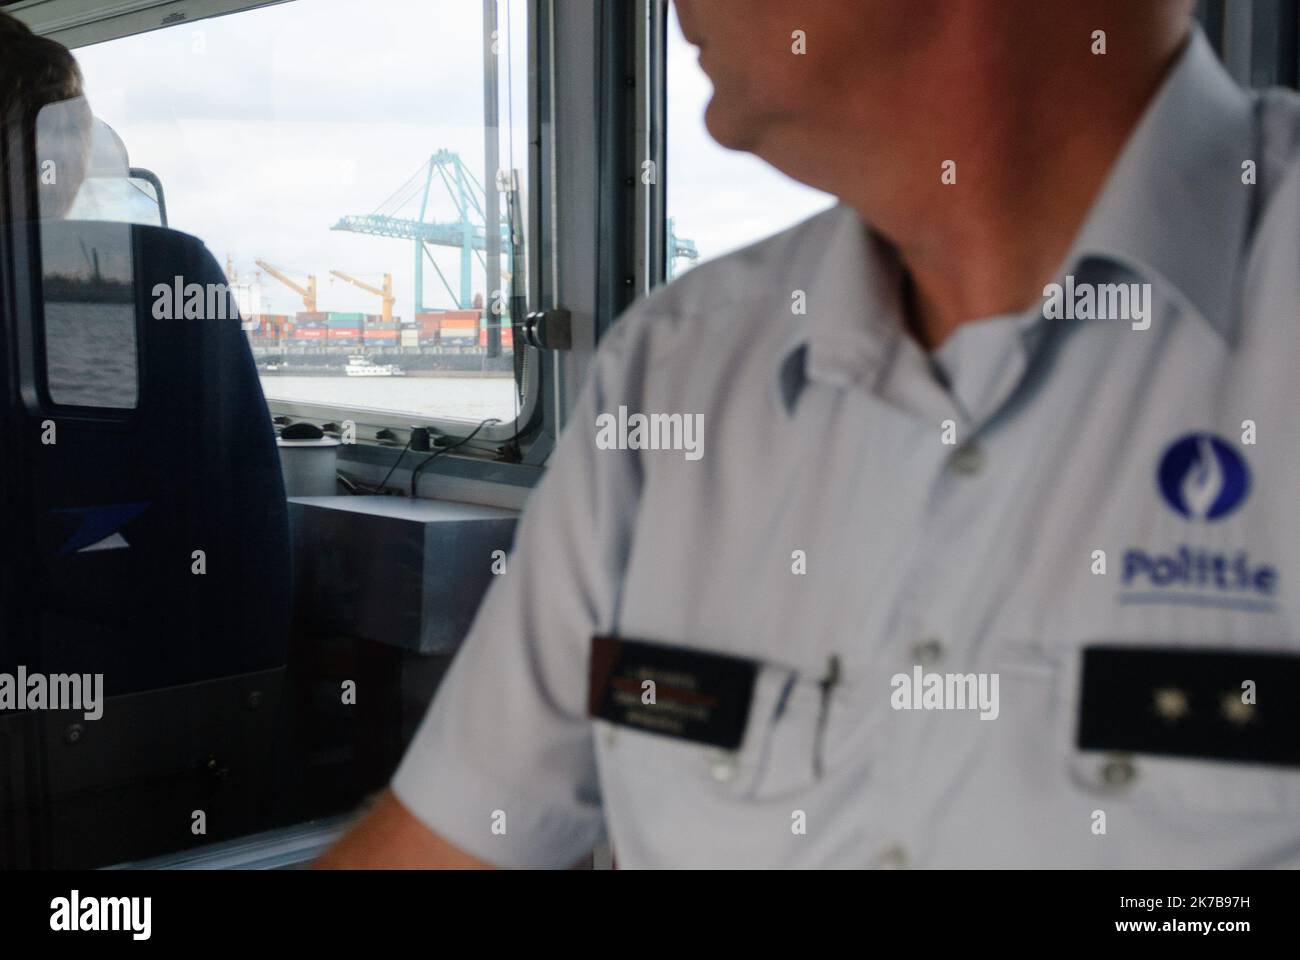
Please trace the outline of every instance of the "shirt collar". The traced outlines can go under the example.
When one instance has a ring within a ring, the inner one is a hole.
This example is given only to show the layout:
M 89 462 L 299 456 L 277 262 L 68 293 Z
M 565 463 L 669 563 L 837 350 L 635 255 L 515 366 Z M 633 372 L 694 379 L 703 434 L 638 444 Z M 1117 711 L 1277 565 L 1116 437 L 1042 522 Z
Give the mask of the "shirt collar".
M 808 314 L 791 332 L 780 352 L 778 376 L 782 403 L 791 412 L 802 386 L 810 379 L 871 389 L 879 378 L 903 330 L 901 303 L 901 265 L 887 242 L 870 230 L 854 209 L 841 202 L 823 214 L 802 249 L 807 253 L 816 251 L 817 259 L 810 269 L 791 279 L 795 286 L 804 286 Z
M 1182 54 L 1126 144 L 1066 259 L 1066 272 L 1090 256 L 1109 259 L 1127 267 L 1200 316 L 1225 338 L 1230 337 L 1235 286 L 1241 266 L 1254 189 L 1242 183 L 1242 161 L 1253 157 L 1255 134 L 1252 100 L 1225 72 L 1198 26 Z
M 1122 150 L 1066 258 L 1065 273 L 1089 258 L 1108 259 L 1126 266 L 1187 305 L 1226 338 L 1230 334 L 1231 308 L 1250 214 L 1252 186 L 1242 184 L 1242 158 L 1251 158 L 1255 134 L 1251 99 L 1222 68 L 1199 27 L 1193 27 L 1191 38 Z M 855 210 L 842 203 L 827 211 L 821 229 L 804 247 L 821 255 L 808 290 L 808 315 L 780 352 L 779 392 L 786 411 L 792 411 L 802 386 L 810 379 L 870 389 L 875 385 L 902 333 L 900 266 L 892 247 L 864 224 Z

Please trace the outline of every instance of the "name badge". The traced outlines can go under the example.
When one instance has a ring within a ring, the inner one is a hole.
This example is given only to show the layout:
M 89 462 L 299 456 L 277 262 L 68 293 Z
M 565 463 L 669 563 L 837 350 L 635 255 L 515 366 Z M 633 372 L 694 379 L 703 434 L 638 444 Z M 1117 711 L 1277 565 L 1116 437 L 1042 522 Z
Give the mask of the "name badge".
M 589 679 L 589 716 L 646 732 L 734 750 L 740 746 L 747 722 L 758 669 L 757 661 L 682 647 L 603 636 L 592 639 Z
M 1169 755 L 1300 767 L 1300 654 L 1232 650 L 1145 648 L 1097 644 L 1084 649 L 1077 745 L 1082 749 Z

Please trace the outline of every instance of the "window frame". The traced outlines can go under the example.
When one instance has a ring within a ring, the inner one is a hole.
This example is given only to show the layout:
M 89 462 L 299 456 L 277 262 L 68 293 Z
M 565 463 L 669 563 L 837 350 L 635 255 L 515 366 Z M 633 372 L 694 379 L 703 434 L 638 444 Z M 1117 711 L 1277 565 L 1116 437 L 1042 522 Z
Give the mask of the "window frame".
M 533 368 L 538 384 L 526 435 L 518 434 L 522 463 L 505 463 L 474 451 L 479 441 L 500 443 L 515 436 L 514 423 L 482 430 L 472 445 L 436 460 L 421 476 L 419 496 L 439 496 L 441 474 L 459 488 L 455 498 L 489 502 L 496 494 L 511 502 L 537 479 L 587 375 L 599 339 L 638 290 L 603 283 L 605 278 L 621 276 L 640 259 L 656 219 L 646 217 L 620 261 L 610 255 L 617 247 L 611 240 L 635 230 L 634 205 L 609 203 L 614 184 L 641 189 L 635 150 L 612 156 L 603 148 L 612 138 L 626 144 L 636 142 L 638 117 L 634 98 L 602 96 L 610 80 L 622 90 L 630 63 L 633 88 L 646 85 L 648 75 L 658 75 L 660 102 L 665 96 L 663 32 L 645 31 L 660 43 L 657 73 L 647 74 L 648 50 L 632 31 L 620 34 L 619 45 L 604 42 L 606 23 L 635 9 L 634 16 L 667 18 L 667 0 L 594 0 L 586 4 L 549 0 L 511 0 L 529 3 L 529 213 L 533 229 L 528 246 L 530 310 L 564 308 L 571 314 L 572 347 L 564 351 L 537 351 Z M 121 0 L 106 9 L 89 0 L 23 0 L 5 9 L 25 20 L 34 30 L 76 47 L 288 0 Z M 284 403 L 276 408 L 323 424 L 352 418 L 359 425 L 358 443 L 340 447 L 341 463 L 361 480 L 377 483 L 402 456 L 400 450 L 417 418 L 321 405 Z M 467 421 L 433 418 L 427 425 L 453 436 L 467 434 Z M 410 467 L 393 471 L 393 484 L 409 482 Z M 661 161 L 658 191 L 662 196 L 665 172 Z M 387 443 L 375 439 L 380 430 L 390 431 Z M 482 491 L 464 486 L 476 478 Z
M 528 220 L 533 233 L 524 240 L 528 265 L 527 310 L 557 306 L 546 279 L 555 273 L 550 262 L 555 204 L 552 192 L 554 162 L 552 129 L 554 38 L 550 37 L 554 0 L 509 0 L 528 3 L 526 56 L 528 65 Z M 291 0 L 120 0 L 108 8 L 85 0 L 23 0 L 6 9 L 23 19 L 33 30 L 75 48 L 218 16 L 227 16 Z M 398 449 L 409 439 L 411 427 L 428 427 L 441 437 L 464 438 L 479 425 L 475 420 L 354 407 L 336 403 L 308 403 L 267 398 L 271 415 L 324 425 L 349 421 L 356 425 L 356 443 L 341 448 L 341 462 L 358 467 L 358 479 L 380 479 L 400 456 Z M 549 452 L 558 431 L 557 414 L 566 404 L 550 397 L 547 382 L 555 373 L 543 352 L 531 346 L 515 345 L 526 352 L 523 364 L 524 392 L 516 419 L 482 427 L 472 443 L 430 465 L 428 473 L 441 473 L 452 458 L 484 463 L 484 475 L 499 475 L 493 450 L 504 443 L 518 443 L 524 465 L 537 466 Z M 519 472 L 530 484 L 536 480 L 535 469 Z M 409 475 L 409 469 L 393 472 L 394 483 Z M 367 469 L 377 459 L 381 467 Z

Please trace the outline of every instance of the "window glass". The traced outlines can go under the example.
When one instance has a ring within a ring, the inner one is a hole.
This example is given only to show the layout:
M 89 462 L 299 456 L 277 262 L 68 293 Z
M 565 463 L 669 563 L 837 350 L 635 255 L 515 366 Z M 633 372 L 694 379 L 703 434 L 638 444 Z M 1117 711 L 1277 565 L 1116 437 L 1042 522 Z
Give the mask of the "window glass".
M 55 405 L 112 409 L 135 409 L 138 399 L 135 280 L 129 227 L 122 223 L 68 224 L 92 176 L 107 184 L 114 173 L 95 155 L 95 123 L 84 97 L 45 105 L 36 118 L 37 195 L 43 227 L 41 231 L 44 342 L 47 390 Z M 122 184 L 126 184 L 126 166 L 121 166 Z
M 786 228 L 833 204 L 832 197 L 789 179 L 754 156 L 721 148 L 708 134 L 703 115 L 712 93 L 712 85 L 698 64 L 697 50 L 684 39 L 673 7 L 668 28 L 666 68 L 667 72 L 668 186 L 668 277 L 678 276 L 697 263 L 726 254 Z
M 76 49 L 91 108 L 121 141 L 125 165 L 153 173 L 165 190 L 168 226 L 200 236 L 225 268 L 272 407 L 288 402 L 387 412 L 395 416 L 515 420 L 520 406 L 510 327 L 512 292 L 523 297 L 527 159 L 527 4 L 522 0 L 499 0 L 493 30 L 490 5 L 462 0 L 297 0 Z M 77 201 L 73 216 L 159 222 L 149 182 L 132 176 L 109 183 L 93 177 Z M 495 78 L 497 122 L 489 127 L 484 64 Z M 517 256 L 508 225 L 518 206 Z M 485 226 L 495 205 L 496 230 Z

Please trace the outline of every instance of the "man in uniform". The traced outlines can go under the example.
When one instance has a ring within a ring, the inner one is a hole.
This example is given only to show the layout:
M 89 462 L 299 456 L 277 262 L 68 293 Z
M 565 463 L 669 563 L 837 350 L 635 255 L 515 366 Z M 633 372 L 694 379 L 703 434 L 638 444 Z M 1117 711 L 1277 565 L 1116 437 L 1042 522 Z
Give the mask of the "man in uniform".
M 632 308 L 602 344 L 590 381 L 522 522 L 508 572 L 493 588 L 389 791 L 323 860 L 333 866 L 569 866 L 607 835 L 620 866 L 1279 866 L 1300 859 L 1297 645 L 1300 628 L 1300 379 L 1300 106 L 1290 94 L 1251 95 L 1232 83 L 1191 18 L 1191 1 L 845 0 L 838 2 L 677 0 L 682 23 L 716 89 L 706 117 L 712 136 L 840 199 L 838 206 L 784 233 L 696 270 Z

